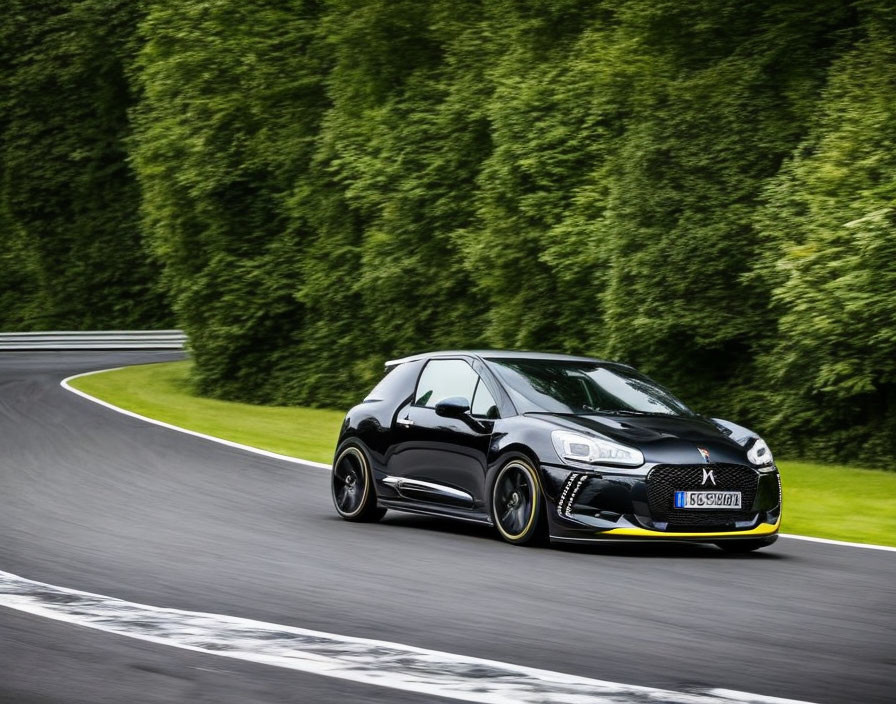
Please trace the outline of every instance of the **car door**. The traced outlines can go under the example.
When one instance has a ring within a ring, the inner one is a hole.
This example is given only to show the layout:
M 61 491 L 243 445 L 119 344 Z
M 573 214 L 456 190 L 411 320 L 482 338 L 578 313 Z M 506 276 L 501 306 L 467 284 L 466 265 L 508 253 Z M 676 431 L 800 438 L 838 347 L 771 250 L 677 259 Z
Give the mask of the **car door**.
M 488 451 L 497 410 L 491 391 L 465 358 L 442 358 L 428 361 L 419 378 L 412 400 L 401 408 L 396 415 L 393 428 L 394 445 L 387 464 L 388 482 L 395 486 L 403 497 L 409 500 L 460 507 L 474 508 L 483 506 Z M 472 412 L 461 418 L 440 417 L 435 410 L 436 403 L 453 396 L 468 400 Z

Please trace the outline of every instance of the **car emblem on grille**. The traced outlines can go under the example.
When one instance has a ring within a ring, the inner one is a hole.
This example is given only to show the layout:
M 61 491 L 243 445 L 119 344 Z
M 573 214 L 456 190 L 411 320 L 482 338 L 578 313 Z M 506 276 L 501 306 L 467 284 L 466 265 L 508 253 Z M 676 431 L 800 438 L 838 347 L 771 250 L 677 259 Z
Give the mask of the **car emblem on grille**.
M 714 477 L 712 469 L 708 470 L 704 469 L 703 470 L 702 484 L 706 486 L 708 479 L 714 487 L 716 485 L 716 481 Z
M 706 463 L 710 463 L 710 456 L 709 451 L 703 448 L 699 447 L 697 448 Z

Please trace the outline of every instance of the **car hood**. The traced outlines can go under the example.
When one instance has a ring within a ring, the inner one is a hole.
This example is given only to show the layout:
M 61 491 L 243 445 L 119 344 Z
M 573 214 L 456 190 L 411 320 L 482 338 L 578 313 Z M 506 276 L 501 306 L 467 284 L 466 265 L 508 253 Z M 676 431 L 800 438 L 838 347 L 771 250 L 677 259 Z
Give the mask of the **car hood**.
M 733 440 L 713 421 L 699 416 L 689 417 L 666 415 L 583 415 L 538 413 L 528 415 L 537 417 L 560 428 L 603 436 L 609 439 L 641 450 L 647 462 L 684 464 L 708 462 L 749 464 L 744 447 Z M 705 450 L 710 454 L 707 461 L 698 448 Z

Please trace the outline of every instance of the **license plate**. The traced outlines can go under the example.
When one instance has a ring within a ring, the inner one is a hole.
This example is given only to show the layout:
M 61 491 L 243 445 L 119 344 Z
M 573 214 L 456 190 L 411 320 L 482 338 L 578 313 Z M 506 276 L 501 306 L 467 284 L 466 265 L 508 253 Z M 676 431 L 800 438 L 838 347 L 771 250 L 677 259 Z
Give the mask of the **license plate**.
M 737 491 L 674 491 L 674 507 L 682 509 L 741 509 L 741 492 Z

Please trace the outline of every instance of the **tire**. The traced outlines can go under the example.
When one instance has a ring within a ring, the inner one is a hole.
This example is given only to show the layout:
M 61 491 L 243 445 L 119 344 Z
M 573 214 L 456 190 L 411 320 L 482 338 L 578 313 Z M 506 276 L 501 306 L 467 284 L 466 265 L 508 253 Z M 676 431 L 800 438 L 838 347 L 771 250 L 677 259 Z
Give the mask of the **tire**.
M 750 539 L 721 541 L 716 543 L 716 546 L 729 553 L 736 554 L 742 554 L 754 551 L 768 546 L 776 541 L 777 536 L 770 538 Z
M 380 520 L 387 511 L 377 506 L 376 493 L 372 483 L 372 474 L 366 455 L 357 445 L 345 445 L 338 452 L 331 471 L 331 492 L 335 508 L 343 519 L 356 522 L 374 522 Z
M 536 470 L 524 459 L 511 459 L 497 473 L 490 492 L 492 517 L 499 535 L 507 542 L 514 544 L 531 544 L 543 536 L 543 499 Z

